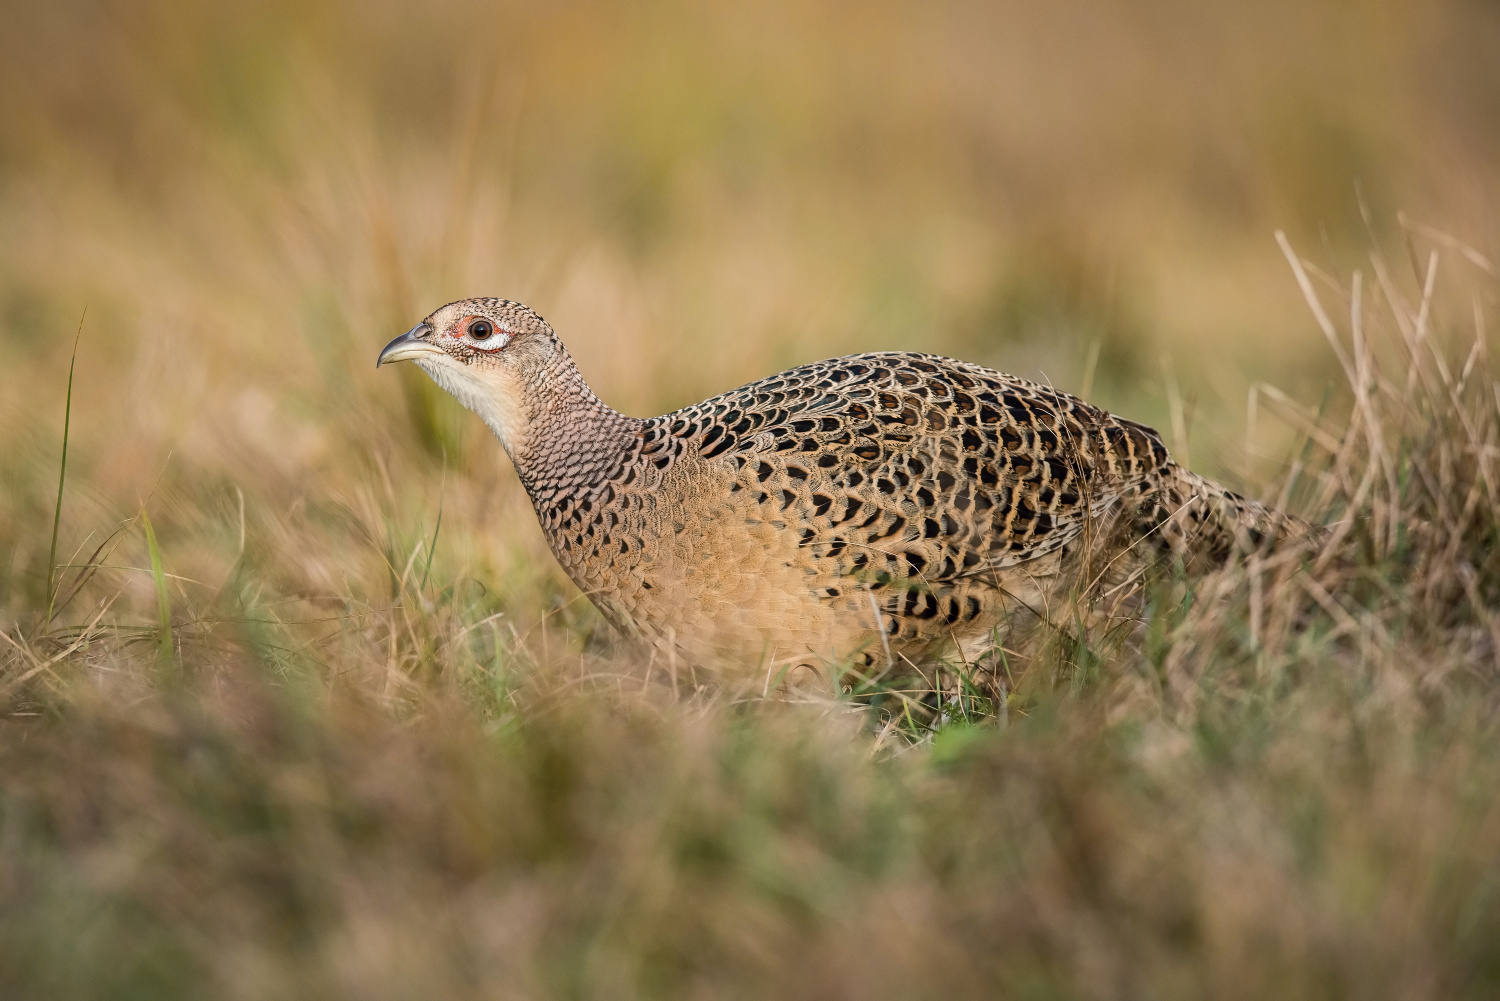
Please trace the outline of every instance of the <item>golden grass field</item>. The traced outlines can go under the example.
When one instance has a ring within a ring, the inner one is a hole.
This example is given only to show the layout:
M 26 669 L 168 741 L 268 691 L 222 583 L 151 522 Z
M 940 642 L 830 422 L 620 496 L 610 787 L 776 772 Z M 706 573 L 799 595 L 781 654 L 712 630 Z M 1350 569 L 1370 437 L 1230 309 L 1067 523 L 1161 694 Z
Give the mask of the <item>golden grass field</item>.
M 556 4 L 6 0 L 0 33 L 0 998 L 1488 998 L 1500 990 L 1500 389 L 1491 356 L 1500 319 L 1500 7 L 1477 0 L 945 3 Z M 412 370 L 373 368 L 378 348 L 441 303 L 472 294 L 522 299 L 552 321 L 602 398 L 628 413 L 663 412 L 799 362 L 864 349 L 934 350 L 1041 379 L 1156 427 L 1192 467 L 1335 527 L 1338 553 L 1303 564 L 1261 557 L 1204 577 L 1154 579 L 1131 619 L 1091 622 L 1006 652 L 1006 677 L 933 715 L 912 714 L 904 677 L 800 688 L 728 683 L 686 664 L 667 671 L 623 649 L 553 563 L 513 471 L 485 429 Z

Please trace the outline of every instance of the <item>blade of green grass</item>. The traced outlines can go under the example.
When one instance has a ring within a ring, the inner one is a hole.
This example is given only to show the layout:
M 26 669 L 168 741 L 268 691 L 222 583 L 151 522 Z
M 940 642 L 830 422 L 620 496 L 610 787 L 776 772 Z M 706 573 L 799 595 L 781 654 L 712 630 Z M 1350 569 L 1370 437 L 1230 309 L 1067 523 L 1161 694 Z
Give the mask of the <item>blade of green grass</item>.
M 86 313 L 85 307 L 76 332 L 70 364 L 65 403 L 65 418 L 58 485 L 55 506 L 49 555 L 46 591 L 47 599 L 46 627 L 50 628 L 54 610 L 55 593 L 56 555 L 58 541 L 63 493 L 65 480 L 71 411 L 71 393 L 75 371 L 77 350 Z
M 427 584 L 435 552 L 435 547 L 441 525 L 443 511 L 441 498 L 433 535 L 429 546 L 425 566 L 419 591 L 425 591 Z
M 163 660 L 171 660 L 173 653 L 169 596 L 160 552 L 149 515 L 143 507 L 141 514 L 149 555 L 151 571 L 156 589 L 160 630 L 160 651 Z
M 444 456 L 443 474 L 440 487 L 439 504 L 439 509 L 432 539 L 428 547 L 427 558 L 419 591 L 425 591 L 435 552 L 435 547 L 441 525 L 446 481 L 446 450 Z
M 60 614 L 73 600 L 83 588 L 97 573 L 113 554 L 114 547 L 124 535 L 127 525 L 123 525 L 113 530 L 83 563 L 79 565 L 67 594 L 56 606 L 55 612 Z M 63 589 L 63 583 L 60 577 L 57 584 L 59 594 Z

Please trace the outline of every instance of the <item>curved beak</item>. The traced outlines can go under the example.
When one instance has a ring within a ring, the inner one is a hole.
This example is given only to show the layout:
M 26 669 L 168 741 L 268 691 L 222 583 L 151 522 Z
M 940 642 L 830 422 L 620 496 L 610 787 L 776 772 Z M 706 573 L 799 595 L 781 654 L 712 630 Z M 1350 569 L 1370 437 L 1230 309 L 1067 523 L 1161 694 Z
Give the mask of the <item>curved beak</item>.
M 380 353 L 377 359 L 377 367 L 385 363 L 408 360 L 431 354 L 443 354 L 442 349 L 423 338 L 433 333 L 434 327 L 429 323 L 424 321 L 390 342 Z

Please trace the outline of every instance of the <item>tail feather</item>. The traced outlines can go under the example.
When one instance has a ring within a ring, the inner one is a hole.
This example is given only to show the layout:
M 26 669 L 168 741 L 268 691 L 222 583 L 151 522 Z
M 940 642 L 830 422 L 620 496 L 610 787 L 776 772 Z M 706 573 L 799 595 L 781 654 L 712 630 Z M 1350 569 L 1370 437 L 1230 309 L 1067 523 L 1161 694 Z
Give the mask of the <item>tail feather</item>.
M 1317 543 L 1323 530 L 1299 518 L 1240 495 L 1171 461 L 1158 471 L 1141 498 L 1131 528 L 1136 538 L 1190 562 L 1207 561 L 1220 564 L 1235 555 L 1279 548 L 1296 543 Z

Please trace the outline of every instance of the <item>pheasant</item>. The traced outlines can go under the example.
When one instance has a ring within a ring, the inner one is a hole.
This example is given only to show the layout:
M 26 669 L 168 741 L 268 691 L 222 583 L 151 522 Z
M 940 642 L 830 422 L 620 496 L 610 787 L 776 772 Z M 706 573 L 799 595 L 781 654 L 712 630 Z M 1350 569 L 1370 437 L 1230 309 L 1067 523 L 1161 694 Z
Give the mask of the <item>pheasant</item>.
M 617 630 L 650 646 L 700 660 L 836 661 L 841 658 L 905 655 L 914 661 L 953 651 L 972 657 L 1018 614 L 1043 617 L 1076 580 L 1091 550 L 1110 555 L 1135 550 L 1215 561 L 1309 531 L 1309 526 L 1230 491 L 1174 463 L 1156 431 L 1056 390 L 974 364 L 923 353 L 890 352 L 853 355 L 799 366 L 666 415 L 643 420 L 615 412 L 592 392 L 553 329 L 528 306 L 504 299 L 476 298 L 447 304 L 383 348 L 376 365 L 410 359 L 492 429 L 513 463 L 556 559 Z

